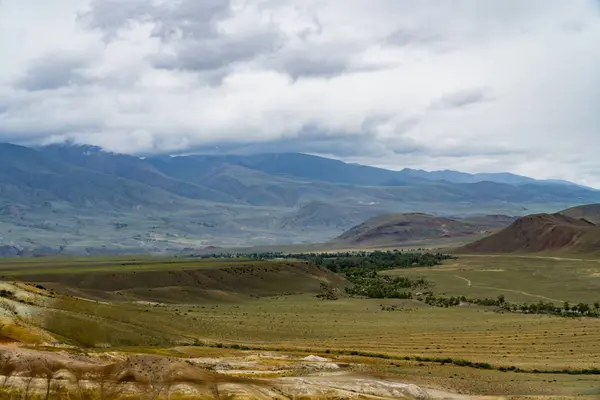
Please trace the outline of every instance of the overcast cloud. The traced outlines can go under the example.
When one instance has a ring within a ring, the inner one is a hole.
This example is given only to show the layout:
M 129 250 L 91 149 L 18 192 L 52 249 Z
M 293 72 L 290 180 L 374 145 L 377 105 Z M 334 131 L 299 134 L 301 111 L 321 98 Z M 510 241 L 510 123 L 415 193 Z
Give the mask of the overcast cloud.
M 470 172 L 510 171 L 540 178 L 561 178 L 600 187 L 600 8 L 598 0 L 458 0 L 454 1 L 410 0 L 0 0 L 0 141 L 34 144 L 71 140 L 129 153 L 183 153 L 203 148 L 252 151 L 301 151 L 329 155 L 351 161 L 393 168 L 455 169 Z

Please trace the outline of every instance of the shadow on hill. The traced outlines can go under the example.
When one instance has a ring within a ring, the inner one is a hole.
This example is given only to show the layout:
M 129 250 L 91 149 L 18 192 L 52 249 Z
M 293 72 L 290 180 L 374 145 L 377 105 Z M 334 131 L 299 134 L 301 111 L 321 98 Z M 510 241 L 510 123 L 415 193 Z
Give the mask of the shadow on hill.
M 28 276 L 24 279 L 50 287 L 62 294 L 98 300 L 121 301 L 145 301 L 171 303 L 199 303 L 209 301 L 241 301 L 249 298 L 291 294 L 318 293 L 322 282 L 341 288 L 344 284 L 343 278 L 321 267 L 303 262 L 275 262 L 247 262 L 231 266 L 211 267 L 202 267 L 200 262 L 198 268 L 169 268 L 149 270 L 113 270 L 105 272 L 99 271 L 83 273 L 57 273 L 39 274 Z

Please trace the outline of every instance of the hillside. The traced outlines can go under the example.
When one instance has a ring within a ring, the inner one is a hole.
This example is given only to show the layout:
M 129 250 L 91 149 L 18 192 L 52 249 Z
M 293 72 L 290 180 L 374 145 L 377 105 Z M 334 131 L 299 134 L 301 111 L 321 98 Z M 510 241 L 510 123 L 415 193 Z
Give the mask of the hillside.
M 107 210 L 124 210 L 142 207 L 163 207 L 185 201 L 174 194 L 156 189 L 137 180 L 125 179 L 113 174 L 108 174 L 80 167 L 61 160 L 47 157 L 38 151 L 24 147 L 7 144 L 0 144 L 0 206 L 12 203 L 18 206 L 31 207 L 43 207 L 58 202 L 77 208 L 92 208 L 101 207 Z
M 9 264 L 0 263 L 0 269 L 4 275 L 16 280 L 41 284 L 62 294 L 98 300 L 125 301 L 145 301 L 173 303 L 195 303 L 211 301 L 236 301 L 271 296 L 309 293 L 316 294 L 321 290 L 321 283 L 326 283 L 336 288 L 342 289 L 346 283 L 344 278 L 322 267 L 306 262 L 280 261 L 220 260 L 172 259 L 158 257 L 145 260 L 114 259 L 106 258 L 92 258 L 75 262 L 68 259 L 54 259 L 37 263 L 32 261 L 27 268 L 15 269 Z
M 466 219 L 454 219 L 419 213 L 409 213 L 405 214 L 387 214 L 370 219 L 350 229 L 335 239 L 333 243 L 369 247 L 403 244 L 413 241 L 456 238 L 480 235 L 495 229 L 506 226 L 512 219 L 507 216 L 487 216 L 473 217 L 470 221 Z
M 462 216 L 492 214 L 521 215 L 526 212 L 548 212 L 579 204 L 600 202 L 600 192 L 589 188 L 496 174 L 473 175 L 449 171 L 442 174 L 408 170 L 395 171 L 349 163 L 306 154 L 206 155 L 139 157 L 109 152 L 93 146 L 55 145 L 35 148 L 0 143 L 0 256 L 24 255 L 132 253 L 165 252 L 214 246 L 229 247 L 327 242 L 349 228 L 377 215 L 408 212 Z M 420 233 L 406 233 L 405 237 L 440 236 L 444 229 L 427 227 Z M 477 221 L 461 221 L 477 227 L 460 227 L 458 231 L 480 230 Z
M 585 219 L 595 224 L 600 224 L 600 204 L 589 204 L 591 205 L 586 205 L 574 207 L 560 212 L 560 214 L 573 218 L 580 219 Z
M 600 228 L 587 220 L 577 219 L 560 214 L 536 214 L 520 218 L 507 228 L 493 235 L 457 249 L 459 253 L 526 253 L 549 252 L 600 252 Z

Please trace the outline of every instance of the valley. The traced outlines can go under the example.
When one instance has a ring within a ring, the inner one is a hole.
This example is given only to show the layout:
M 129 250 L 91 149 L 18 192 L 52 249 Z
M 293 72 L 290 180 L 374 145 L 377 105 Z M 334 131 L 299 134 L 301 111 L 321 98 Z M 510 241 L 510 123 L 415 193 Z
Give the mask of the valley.
M 75 258 L 12 259 L 0 262 L 3 343 L 1 351 L 65 359 L 68 366 L 75 362 L 93 365 L 121 362 L 150 366 L 157 361 L 144 359 L 148 353 L 164 363 L 185 363 L 213 375 L 223 394 L 240 398 L 332 398 L 336 397 L 434 399 L 518 398 L 594 398 L 600 377 L 595 371 L 600 318 L 580 316 L 570 317 L 508 312 L 496 307 L 465 305 L 447 308 L 430 306 L 413 290 L 413 299 L 356 297 L 343 293 L 353 285 L 344 274 L 304 260 L 264 254 L 247 258 L 198 259 L 144 256 L 114 256 Z M 539 255 L 463 255 L 443 261 L 441 265 L 389 267 L 377 273 L 382 276 L 425 279 L 434 295 L 480 297 L 504 296 L 507 302 L 536 303 L 540 300 L 592 304 L 598 301 L 600 258 L 564 259 Z M 384 260 L 385 253 L 359 256 L 339 254 L 339 266 L 352 260 Z M 190 397 L 196 386 L 182 383 L 173 386 L 173 395 Z M 324 285 L 335 292 L 337 300 L 320 300 Z M 66 390 L 74 389 L 68 378 L 56 378 L 56 384 Z M 121 389 L 135 393 L 145 386 L 134 381 Z M 229 376 L 260 380 L 254 387 L 252 381 L 226 383 Z M 413 253 L 394 256 L 398 262 Z M 334 253 L 322 255 L 334 261 Z M 41 384 L 34 392 L 44 392 Z
M 302 154 L 238 156 L 193 156 L 142 158 L 106 152 L 96 147 L 62 146 L 35 148 L 0 145 L 0 195 L 0 398 L 108 400 L 145 399 L 387 399 L 432 400 L 593 399 L 600 395 L 600 369 L 595 355 L 600 352 L 600 248 L 597 205 L 599 191 L 564 182 L 540 181 L 508 174 L 468 174 L 406 170 L 391 171 Z

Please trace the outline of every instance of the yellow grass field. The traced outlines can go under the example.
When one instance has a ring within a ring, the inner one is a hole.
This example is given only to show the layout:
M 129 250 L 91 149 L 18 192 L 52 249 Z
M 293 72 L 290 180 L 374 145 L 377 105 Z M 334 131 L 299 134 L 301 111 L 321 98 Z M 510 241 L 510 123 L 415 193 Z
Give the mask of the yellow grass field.
M 365 366 L 372 373 L 382 373 L 430 386 L 484 395 L 596 395 L 600 386 L 600 375 L 537 374 L 533 371 L 589 369 L 599 367 L 600 341 L 600 318 L 577 318 L 497 312 L 490 308 L 468 305 L 450 308 L 432 307 L 415 300 L 342 298 L 333 302 L 316 299 L 319 281 L 339 283 L 339 277 L 292 264 L 202 261 L 151 262 L 127 260 L 121 271 L 117 262 L 104 260 L 92 265 L 81 280 L 69 272 L 78 267 L 60 260 L 60 267 L 53 271 L 52 266 L 4 264 L 0 270 L 6 277 L 5 285 L 15 285 L 29 295 L 26 302 L 19 305 L 21 323 L 51 335 L 58 341 L 98 352 L 107 351 L 146 352 L 152 349 L 193 356 L 215 352 L 224 356 L 260 351 L 290 354 L 318 354 Z M 439 267 L 385 271 L 386 274 L 425 278 L 433 282 L 435 293 L 481 297 L 504 295 L 512 302 L 563 301 L 592 303 L 600 299 L 600 261 L 590 260 L 511 256 L 462 256 Z M 204 288 L 202 294 L 190 294 L 187 286 L 161 286 L 183 270 L 201 271 L 204 267 L 213 272 L 195 277 L 215 286 Z M 429 362 L 445 358 L 490 364 L 494 369 L 489 371 Z M 128 285 L 137 282 L 145 290 L 114 288 L 121 273 Z M 117 275 L 107 288 L 100 288 L 107 282 L 94 276 L 105 273 Z M 525 369 L 528 373 L 499 372 L 498 367 Z M 35 284 L 48 285 L 48 279 L 56 292 L 33 288 Z M 366 352 L 391 357 L 386 359 L 359 354 Z M 382 306 L 397 306 L 394 311 L 383 310 Z M 31 285 L 15 283 L 19 279 L 26 279 Z M 156 273 L 163 273 L 172 277 L 164 280 Z M 37 340 L 13 337 L 32 342 Z

